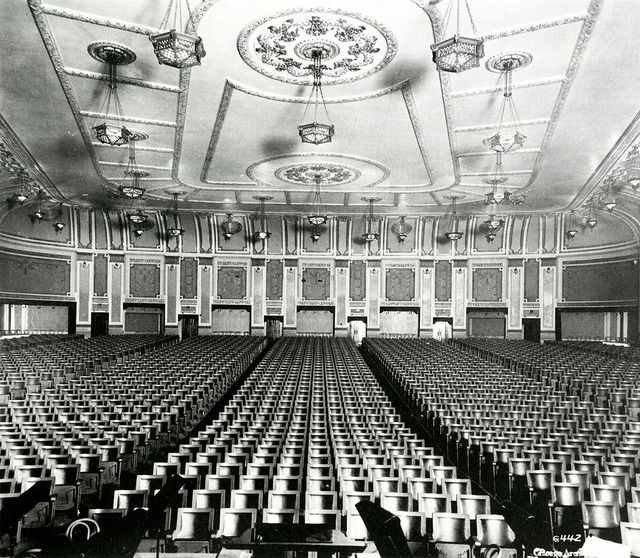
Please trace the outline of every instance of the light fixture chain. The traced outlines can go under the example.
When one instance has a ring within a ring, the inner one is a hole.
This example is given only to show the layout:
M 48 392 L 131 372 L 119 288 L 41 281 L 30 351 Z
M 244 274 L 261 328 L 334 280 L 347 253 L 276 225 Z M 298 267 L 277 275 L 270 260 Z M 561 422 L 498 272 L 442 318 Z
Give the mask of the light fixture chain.
M 470 21 L 473 34 L 474 38 L 478 36 L 477 30 L 472 16 L 468 3 L 468 0 L 465 0 L 465 4 L 466 8 L 469 18 Z

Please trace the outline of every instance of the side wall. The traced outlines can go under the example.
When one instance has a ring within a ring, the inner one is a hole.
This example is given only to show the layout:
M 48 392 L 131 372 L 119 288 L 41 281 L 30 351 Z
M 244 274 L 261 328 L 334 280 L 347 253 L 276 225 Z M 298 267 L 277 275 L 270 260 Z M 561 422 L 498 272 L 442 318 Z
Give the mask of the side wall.
M 437 217 L 406 217 L 413 230 L 401 244 L 390 230 L 397 217 L 380 219 L 381 239 L 369 245 L 360 238 L 363 217 L 331 219 L 326 234 L 316 244 L 310 241 L 303 218 L 269 217 L 270 240 L 252 242 L 252 219 L 238 215 L 244 230 L 227 242 L 218 230 L 224 215 L 188 214 L 181 217 L 185 237 L 169 240 L 157 232 L 164 227 L 162 214 L 154 215 L 156 227 L 137 240 L 128 228 L 125 213 L 75 209 L 69 212 L 69 234 L 63 237 L 37 233 L 17 208 L 0 218 L 0 296 L 5 324 L 9 305 L 52 303 L 75 307 L 77 332 L 89 333 L 92 313 L 108 313 L 111 333 L 157 329 L 176 333 L 183 316 L 197 316 L 201 333 L 232 330 L 264 334 L 266 317 L 281 318 L 285 334 L 322 331 L 346 336 L 349 320 L 366 319 L 368 335 L 418 334 L 431 337 L 435 319 L 451 319 L 454 335 L 499 335 L 523 337 L 523 318 L 539 318 L 542 338 L 553 339 L 564 321 L 567 335 L 578 335 L 571 317 L 562 320 L 563 313 L 589 310 L 626 315 L 622 326 L 605 329 L 610 335 L 638 340 L 638 245 L 635 231 L 624 221 L 608 215 L 600 216 L 601 234 L 569 243 L 564 236 L 562 215 L 515 216 L 507 219 L 494 243 L 487 243 L 479 218 L 467 218 L 463 240 L 453 243 L 442 238 L 447 224 Z

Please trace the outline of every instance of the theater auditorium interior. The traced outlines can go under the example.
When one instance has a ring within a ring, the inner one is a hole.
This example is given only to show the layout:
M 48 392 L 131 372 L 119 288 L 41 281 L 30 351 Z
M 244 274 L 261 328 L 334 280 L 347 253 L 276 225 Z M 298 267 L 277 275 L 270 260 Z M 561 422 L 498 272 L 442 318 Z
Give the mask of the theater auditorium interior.
M 229 558 L 315 556 L 481 558 L 545 556 L 640 557 L 640 307 L 640 66 L 632 57 L 640 15 L 636 0 L 2 0 L 0 9 L 0 556 L 90 558 L 194 556 Z

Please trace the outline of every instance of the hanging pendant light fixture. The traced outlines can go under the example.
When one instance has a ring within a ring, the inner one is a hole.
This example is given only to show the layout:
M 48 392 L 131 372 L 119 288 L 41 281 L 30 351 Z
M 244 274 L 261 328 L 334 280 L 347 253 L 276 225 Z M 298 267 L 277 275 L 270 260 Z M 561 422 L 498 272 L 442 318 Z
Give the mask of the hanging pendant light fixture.
M 364 197 L 361 199 L 369 204 L 368 215 L 366 221 L 366 228 L 365 232 L 362 236 L 366 242 L 371 243 L 379 238 L 379 233 L 374 231 L 374 223 L 373 204 L 376 202 L 381 200 L 383 198 L 375 197 Z
M 492 175 L 486 177 L 481 181 L 491 186 L 491 190 L 485 194 L 485 204 L 489 205 L 502 203 L 505 199 L 509 200 L 510 193 L 505 191 L 503 195 L 499 195 L 497 190 L 498 186 L 508 181 L 508 178 L 504 175 L 502 163 L 502 152 L 496 152 L 496 161 L 495 168 Z
M 573 240 L 576 236 L 578 232 L 576 225 L 575 218 L 575 212 L 572 210 L 569 215 L 568 226 L 566 233 L 568 240 Z
M 624 173 L 627 181 L 635 193 L 640 185 L 640 144 L 635 144 L 627 156 L 624 165 Z
M 56 221 L 58 222 L 54 223 L 53 227 L 57 234 L 60 234 L 65 227 L 67 225 L 61 221 Z
M 33 215 L 34 219 L 38 219 L 36 220 L 41 222 L 45 215 L 43 210 L 42 207 L 42 201 L 43 193 L 41 189 L 39 189 L 36 196 L 37 203 L 36 206 L 36 210 Z
M 29 191 L 26 180 L 27 182 L 28 174 L 23 171 L 18 173 L 17 178 L 18 183 L 19 187 L 18 191 L 16 195 L 16 199 L 21 206 L 29 199 Z
M 229 213 L 226 220 L 221 223 L 221 228 L 223 232 L 223 237 L 227 243 L 235 234 L 239 233 L 242 229 L 242 225 L 237 221 L 233 220 L 233 214 Z
M 178 209 L 177 204 L 178 196 L 184 194 L 184 192 L 172 192 L 173 198 L 173 227 L 167 228 L 167 235 L 172 238 L 177 238 L 184 234 L 184 229 L 180 228 L 178 224 Z
M 148 138 L 148 134 L 135 130 L 130 130 L 128 149 L 128 160 L 127 167 L 124 173 L 127 182 L 121 185 L 119 189 L 120 195 L 126 198 L 134 200 L 143 196 L 146 190 L 141 186 L 140 181 L 142 178 L 146 178 L 150 176 L 149 172 L 139 168 L 136 159 L 136 145 L 137 141 L 141 141 Z
M 312 242 L 316 243 L 324 233 L 326 230 L 325 224 L 327 221 L 327 216 L 322 214 L 321 193 L 320 191 L 321 177 L 320 173 L 316 173 L 314 177 L 315 184 L 314 209 L 314 213 L 308 217 L 309 225 L 308 229 Z
M 484 55 L 484 41 L 479 37 L 467 1 L 468 0 L 450 0 L 443 19 L 443 33 L 448 33 L 453 23 L 451 19 L 455 16 L 455 30 L 452 36 L 431 46 L 433 60 L 438 70 L 442 71 L 459 73 L 479 66 L 479 61 Z M 460 22 L 461 1 L 464 2 L 473 37 L 462 36 Z
M 206 54 L 202 39 L 198 36 L 187 31 L 192 20 L 192 14 L 188 0 L 168 0 L 169 4 L 160 26 L 161 32 L 149 36 L 159 63 L 177 68 L 186 68 L 199 65 Z M 186 9 L 186 15 L 183 9 L 183 1 Z M 168 29 L 171 23 L 173 28 Z M 184 20 L 185 14 L 188 18 Z
M 587 218 L 586 223 L 592 231 L 597 225 L 598 221 L 595 215 L 595 203 L 593 197 L 589 200 L 589 209 Z
M 117 67 L 130 64 L 136 60 L 136 54 L 129 48 L 118 43 L 101 41 L 88 44 L 88 52 L 94 59 L 108 64 L 109 72 L 108 88 L 101 113 L 104 115 L 104 119 L 93 126 L 96 139 L 100 142 L 108 145 L 119 146 L 128 143 L 131 133 L 125 126 L 117 86 Z M 109 112 L 113 103 L 114 115 Z M 107 122 L 115 120 L 115 124 Z
M 450 230 L 443 235 L 450 241 L 456 241 L 462 239 L 463 233 L 457 229 L 458 223 L 456 208 L 456 203 L 458 199 L 462 199 L 464 196 L 456 195 L 447 196 L 452 202 L 451 206 L 452 216 L 451 215 Z
M 490 137 L 483 140 L 483 144 L 497 152 L 510 152 L 522 148 L 527 137 L 519 131 L 519 118 L 513 97 L 512 80 L 512 71 L 527 66 L 532 61 L 531 54 L 519 52 L 502 54 L 493 57 L 487 61 L 486 67 L 491 71 L 503 73 L 504 82 L 503 98 L 498 115 L 496 132 Z M 507 140 L 503 139 L 503 129 L 507 127 L 514 130 L 513 135 Z M 505 114 L 509 115 L 510 121 L 505 123 Z
M 391 226 L 391 231 L 396 237 L 399 243 L 403 243 L 406 239 L 408 235 L 412 231 L 412 227 L 410 224 L 406 223 L 405 216 L 401 216 L 400 219 Z
M 615 180 L 611 175 L 605 179 L 603 194 L 602 203 L 609 213 L 612 213 L 617 204 L 617 203 L 612 191 L 615 181 Z
M 324 98 L 321 84 L 322 70 L 322 49 L 318 48 L 312 51 L 312 67 L 313 83 L 310 95 L 307 101 L 301 121 L 298 127 L 299 134 L 303 143 L 310 143 L 316 145 L 331 142 L 335 132 L 335 128 L 329 117 Z M 318 122 L 318 113 L 321 106 L 328 123 L 322 123 Z M 304 123 L 310 110 L 313 105 L 313 121 L 309 123 Z
M 266 241 L 272 234 L 268 231 L 267 222 L 265 211 L 265 202 L 271 200 L 273 196 L 265 195 L 261 195 L 259 196 L 254 196 L 254 198 L 260 202 L 260 225 L 259 229 L 253 234 L 256 240 Z

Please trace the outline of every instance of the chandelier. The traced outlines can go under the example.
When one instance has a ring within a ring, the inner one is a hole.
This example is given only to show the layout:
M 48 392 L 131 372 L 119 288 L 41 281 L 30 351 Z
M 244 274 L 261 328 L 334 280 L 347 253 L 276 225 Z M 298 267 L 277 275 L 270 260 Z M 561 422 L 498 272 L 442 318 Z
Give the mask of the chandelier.
M 412 226 L 410 224 L 406 223 L 405 216 L 401 216 L 398 221 L 394 223 L 391 227 L 391 231 L 396 237 L 399 243 L 403 243 L 406 239 L 408 235 L 412 230 Z
M 65 227 L 66 226 L 64 222 L 60 221 L 56 221 L 53 226 L 53 227 L 57 234 L 60 234 Z
M 374 223 L 373 204 L 382 199 L 378 197 L 364 197 L 361 199 L 369 204 L 368 215 L 366 221 L 366 228 L 365 232 L 362 236 L 366 242 L 371 243 L 379 238 L 379 233 L 374 231 L 373 227 Z
M 496 132 L 490 137 L 483 140 L 483 143 L 496 152 L 509 152 L 522 148 L 527 137 L 519 131 L 519 118 L 513 97 L 512 84 L 512 71 L 526 66 L 533 60 L 529 53 L 508 53 L 495 56 L 488 60 L 486 66 L 489 70 L 502 73 L 504 77 L 504 88 L 502 101 L 498 115 Z M 513 136 L 506 140 L 502 140 L 503 128 L 507 126 L 514 129 Z M 507 113 L 511 120 L 505 125 L 504 118 Z
M 569 215 L 568 226 L 566 231 L 566 235 L 569 240 L 573 240 L 576 236 L 578 232 L 576 225 L 575 216 L 575 212 L 572 210 Z
M 322 49 L 318 48 L 312 50 L 312 66 L 313 84 L 301 121 L 298 127 L 299 134 L 303 143 L 309 143 L 317 145 L 331 142 L 335 131 L 334 126 L 329 117 L 324 98 L 321 84 L 322 70 Z M 318 122 L 318 111 L 321 106 L 329 124 Z M 313 104 L 313 121 L 309 123 L 304 122 Z
M 438 70 L 443 71 L 459 73 L 479 66 L 479 61 L 484 55 L 484 42 L 478 35 L 468 4 L 467 0 L 463 0 L 472 30 L 472 37 L 460 36 L 460 22 L 461 0 L 450 0 L 443 19 L 443 28 L 445 35 L 449 31 L 452 15 L 455 10 L 455 30 L 452 36 L 431 46 L 433 60 Z
M 271 200 L 273 196 L 263 195 L 258 196 L 253 197 L 260 202 L 260 228 L 253 234 L 256 240 L 266 241 L 271 235 L 267 227 L 267 221 L 265 211 L 265 202 Z
M 36 205 L 36 209 L 33 215 L 33 218 L 41 222 L 45 215 L 45 214 L 42 208 L 42 203 L 43 193 L 41 189 L 39 189 L 36 195 L 36 199 L 37 201 Z
M 242 230 L 242 225 L 237 221 L 233 220 L 233 214 L 229 213 L 226 220 L 221 223 L 221 227 L 225 241 L 228 242 L 232 237 L 234 235 L 238 233 Z
M 451 241 L 456 241 L 461 239 L 464 234 L 457 229 L 458 223 L 456 209 L 456 203 L 458 199 L 462 199 L 463 196 L 457 195 L 448 196 L 452 203 L 451 208 L 452 213 L 450 225 L 450 230 L 446 232 L 444 236 Z
M 179 237 L 184 234 L 185 230 L 178 226 L 178 211 L 177 202 L 178 196 L 184 194 L 184 192 L 172 192 L 173 198 L 173 227 L 169 227 L 167 230 L 167 235 L 171 238 L 175 238 Z
M 162 32 L 150 35 L 149 38 L 153 46 L 155 54 L 159 63 L 177 68 L 186 68 L 201 64 L 201 59 L 206 55 L 202 39 L 195 35 L 187 32 L 192 19 L 192 15 L 188 0 L 184 0 L 186 14 L 183 11 L 183 0 L 170 0 L 166 11 L 160 26 Z M 183 15 L 187 16 L 187 21 L 183 23 Z M 168 30 L 171 19 L 173 27 Z
M 17 174 L 17 179 L 19 187 L 18 191 L 16 195 L 16 199 L 20 205 L 23 205 L 25 201 L 29 200 L 29 189 L 27 185 L 26 179 L 28 178 L 28 174 L 26 172 L 22 171 Z
M 624 171 L 627 181 L 635 193 L 640 185 L 640 144 L 638 144 L 633 146 L 624 163 Z
M 506 190 L 499 192 L 497 187 L 509 180 L 504 174 L 502 162 L 502 151 L 496 151 L 496 163 L 493 173 L 482 180 L 482 182 L 491 186 L 491 190 L 485 194 L 485 205 L 520 205 L 526 200 L 526 192 L 514 193 Z
M 108 64 L 109 72 L 108 88 L 101 112 L 104 116 L 104 120 L 95 124 L 92 128 L 98 141 L 111 146 L 119 146 L 128 143 L 132 133 L 124 125 L 124 120 L 117 87 L 117 66 L 132 64 L 136 59 L 136 55 L 131 49 L 118 43 L 100 41 L 89 44 L 87 48 L 90 55 L 97 60 Z M 110 110 L 112 103 L 115 112 L 112 117 Z M 115 124 L 106 122 L 109 120 L 115 120 Z

